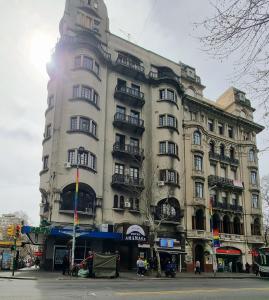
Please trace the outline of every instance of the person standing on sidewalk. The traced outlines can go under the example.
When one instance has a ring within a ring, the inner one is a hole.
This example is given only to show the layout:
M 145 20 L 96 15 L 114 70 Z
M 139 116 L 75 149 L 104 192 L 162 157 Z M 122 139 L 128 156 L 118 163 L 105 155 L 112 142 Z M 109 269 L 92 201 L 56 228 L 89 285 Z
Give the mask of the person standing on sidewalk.
M 215 278 L 216 276 L 216 274 L 218 269 L 218 265 L 216 261 L 214 261 L 213 264 L 213 272 Z
M 139 257 L 136 264 L 137 264 L 137 269 L 138 267 L 137 274 L 137 275 L 142 276 L 144 276 L 145 264 L 141 257 Z
M 201 274 L 200 265 L 200 261 L 198 260 L 196 260 L 195 265 L 195 275 L 197 273 Z
M 67 254 L 63 257 L 62 266 L 62 274 L 65 275 L 66 271 L 69 275 L 69 259 Z

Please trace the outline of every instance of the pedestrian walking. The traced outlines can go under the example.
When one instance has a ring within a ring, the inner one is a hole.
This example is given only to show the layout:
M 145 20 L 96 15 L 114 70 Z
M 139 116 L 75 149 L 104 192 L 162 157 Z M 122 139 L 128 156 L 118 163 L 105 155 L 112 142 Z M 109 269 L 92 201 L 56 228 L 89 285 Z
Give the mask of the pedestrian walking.
M 143 278 L 145 269 L 145 264 L 142 258 L 140 257 L 139 257 L 136 264 L 137 266 L 137 274 L 138 276 L 142 276 Z
M 228 264 L 229 268 L 229 272 L 232 272 L 233 262 L 231 260 Z
M 116 278 L 119 277 L 119 273 L 120 263 L 120 256 L 119 251 L 117 251 L 115 252 L 116 256 Z
M 89 277 L 92 278 L 94 277 L 93 267 L 94 253 L 91 251 L 88 252 L 88 257 L 84 260 L 87 262 L 88 266 L 89 273 Z
M 213 272 L 215 278 L 216 276 L 216 274 L 218 269 L 218 265 L 216 261 L 214 261 L 213 264 Z
M 65 275 L 66 271 L 68 275 L 69 273 L 69 259 L 67 254 L 65 254 L 63 258 L 62 265 L 62 274 Z
M 197 273 L 201 274 L 200 265 L 201 267 L 200 261 L 198 260 L 196 260 L 195 265 L 195 275 Z

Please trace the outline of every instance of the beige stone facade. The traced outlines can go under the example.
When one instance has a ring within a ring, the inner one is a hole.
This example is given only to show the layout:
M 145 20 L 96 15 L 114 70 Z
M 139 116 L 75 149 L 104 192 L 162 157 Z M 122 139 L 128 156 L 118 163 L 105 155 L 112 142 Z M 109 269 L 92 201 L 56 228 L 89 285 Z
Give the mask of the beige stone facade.
M 261 204 L 259 198 L 259 178 L 256 141 L 256 135 L 263 127 L 253 122 L 253 109 L 244 93 L 232 87 L 215 102 L 203 98 L 204 87 L 193 68 L 182 63 L 176 63 L 120 38 L 110 33 L 106 8 L 103 1 L 72 0 L 66 2 L 65 12 L 60 24 L 60 38 L 48 68 L 50 79 L 48 85 L 48 107 L 45 114 L 46 119 L 43 146 L 43 169 L 40 174 L 40 190 L 42 195 L 41 218 L 47 220 L 55 226 L 73 225 L 73 203 L 76 169 L 78 160 L 80 177 L 78 210 L 80 226 L 89 230 L 96 230 L 102 224 L 109 224 L 114 231 L 121 232 L 123 224 L 147 225 L 145 214 L 145 198 L 150 196 L 152 211 L 156 219 L 164 218 L 159 237 L 172 239 L 180 245 L 176 250 L 187 253 L 183 258 L 187 266 L 192 266 L 193 259 L 200 258 L 205 265 L 211 265 L 210 258 L 205 255 L 211 246 L 212 235 L 210 221 L 219 228 L 222 247 L 233 247 L 241 251 L 242 263 L 251 262 L 250 250 L 261 243 Z

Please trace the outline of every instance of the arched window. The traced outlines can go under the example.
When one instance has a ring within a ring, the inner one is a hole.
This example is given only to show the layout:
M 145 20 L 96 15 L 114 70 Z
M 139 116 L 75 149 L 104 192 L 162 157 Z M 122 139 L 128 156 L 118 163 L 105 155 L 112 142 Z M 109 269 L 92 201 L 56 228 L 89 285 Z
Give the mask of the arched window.
M 210 153 L 214 154 L 215 152 L 215 145 L 214 141 L 210 141 L 209 145 L 210 151 Z
M 120 208 L 123 209 L 124 207 L 124 196 L 120 196 Z
M 196 145 L 201 145 L 201 134 L 197 129 L 193 134 L 193 143 Z
M 230 229 L 230 220 L 228 216 L 226 214 L 223 218 L 223 232 L 229 234 L 231 232 Z
M 253 149 L 250 149 L 249 152 L 249 160 L 250 162 L 254 162 L 255 160 L 255 153 Z
M 180 217 L 180 206 L 178 200 L 175 198 L 166 198 L 158 202 L 156 213 L 156 218 L 159 219 L 163 219 L 169 221 L 179 221 Z
M 260 222 L 259 218 L 256 218 L 254 221 L 253 228 L 254 226 L 253 233 L 255 235 L 259 235 L 261 234 L 260 229 Z
M 213 220 L 213 229 L 218 229 L 220 233 L 221 229 L 220 224 L 220 219 L 219 215 L 215 213 L 212 218 Z
M 230 149 L 230 158 L 233 159 L 235 158 L 235 150 L 232 146 Z
M 119 205 L 118 200 L 118 195 L 114 195 L 113 207 L 116 208 L 118 208 L 118 203 Z
M 221 144 L 220 147 L 220 156 L 223 157 L 225 156 L 225 148 L 224 144 Z
M 88 185 L 80 182 L 79 187 L 77 206 L 77 211 L 79 212 L 88 213 L 93 215 L 95 214 L 96 202 L 96 196 L 95 191 Z M 66 187 L 63 190 L 61 197 L 62 201 L 61 202 L 60 210 L 65 211 L 73 211 L 74 209 L 75 186 L 75 184 L 71 184 Z
M 241 227 L 240 220 L 237 216 L 236 218 L 235 216 L 233 224 L 234 234 L 236 234 L 240 235 L 241 233 Z
M 203 209 L 198 209 L 196 212 L 195 218 L 196 224 L 196 229 L 200 230 L 204 230 L 205 229 L 204 226 L 205 228 L 204 223 L 204 214 Z

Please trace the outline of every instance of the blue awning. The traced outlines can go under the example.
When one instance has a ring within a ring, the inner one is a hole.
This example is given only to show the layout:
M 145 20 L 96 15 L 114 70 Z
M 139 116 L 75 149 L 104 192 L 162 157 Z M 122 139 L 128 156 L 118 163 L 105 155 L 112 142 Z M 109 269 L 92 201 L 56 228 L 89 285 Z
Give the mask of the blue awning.
M 81 228 L 77 228 L 76 231 L 76 237 L 79 238 L 100 238 L 107 239 L 122 240 L 122 233 L 110 232 L 91 231 Z M 73 230 L 72 226 L 67 226 L 69 227 L 58 227 L 46 228 L 44 234 L 46 234 L 50 236 L 63 237 L 71 237 L 73 234 Z M 42 230 L 38 230 L 37 231 L 35 227 L 27 226 L 23 226 L 22 233 L 28 234 L 33 233 L 43 233 Z M 42 232 L 37 232 L 40 231 Z
M 99 238 L 110 239 L 121 240 L 122 238 L 122 234 L 120 233 L 111 232 L 107 232 L 91 231 L 83 229 L 77 229 L 76 232 L 76 237 L 79 238 Z M 72 236 L 73 234 L 73 229 L 69 227 L 67 228 L 58 228 L 56 227 L 51 229 L 50 236 L 59 236 L 57 237 Z

